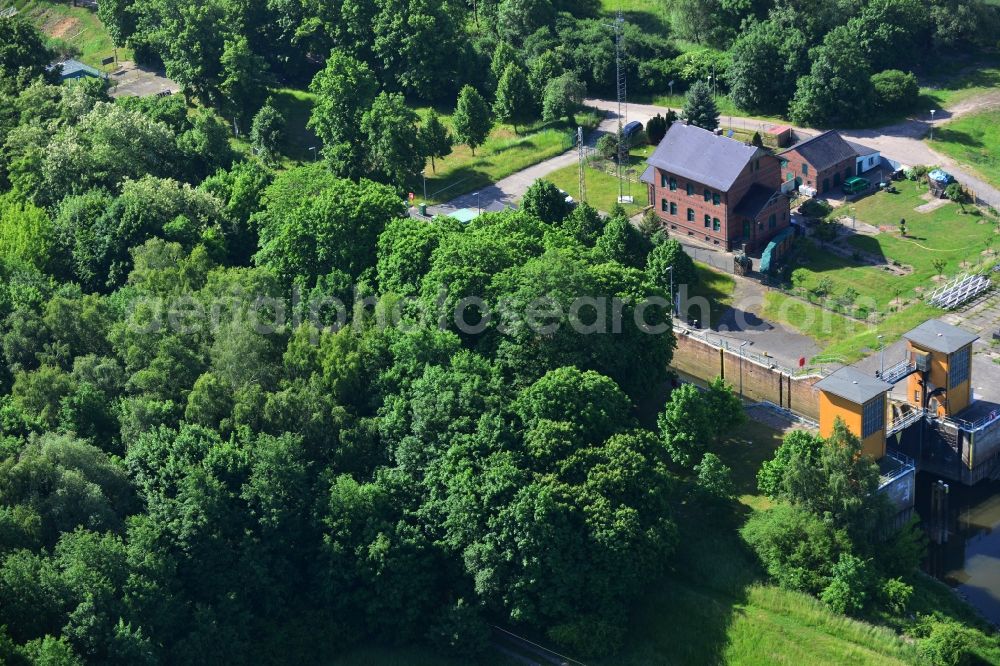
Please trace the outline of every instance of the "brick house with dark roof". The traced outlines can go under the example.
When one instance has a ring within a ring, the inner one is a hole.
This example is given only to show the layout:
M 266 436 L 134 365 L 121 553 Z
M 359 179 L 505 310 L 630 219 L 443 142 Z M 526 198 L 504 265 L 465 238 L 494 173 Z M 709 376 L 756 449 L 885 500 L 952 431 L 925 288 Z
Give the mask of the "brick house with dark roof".
M 797 187 L 803 185 L 815 189 L 818 194 L 822 195 L 840 191 L 840 187 L 845 179 L 858 175 L 874 165 L 879 152 L 846 140 L 836 131 L 831 130 L 800 142 L 779 154 L 783 180 L 795 180 Z M 868 158 L 870 162 L 865 162 L 862 158 Z
M 781 177 L 778 159 L 765 150 L 727 138 L 697 127 L 674 122 L 650 159 L 641 179 L 648 187 L 649 201 L 663 225 L 675 234 L 683 234 L 728 250 L 745 248 L 747 252 L 761 252 L 771 239 L 790 225 L 789 200 L 780 190 Z

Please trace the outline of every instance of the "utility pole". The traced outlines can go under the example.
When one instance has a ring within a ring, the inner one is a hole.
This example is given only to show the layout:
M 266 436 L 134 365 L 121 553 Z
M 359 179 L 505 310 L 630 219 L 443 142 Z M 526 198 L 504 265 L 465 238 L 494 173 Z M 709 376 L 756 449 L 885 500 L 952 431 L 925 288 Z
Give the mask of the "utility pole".
M 586 176 L 585 169 L 586 155 L 582 127 L 578 127 L 577 133 L 577 137 L 579 161 L 579 200 L 581 203 L 586 202 L 587 193 L 586 192 Z
M 622 40 L 624 20 L 620 6 L 614 23 L 615 37 L 616 59 L 617 97 L 618 129 L 617 141 L 618 147 L 617 173 L 618 183 L 618 203 L 625 202 L 624 188 L 625 164 L 628 157 L 628 151 L 625 144 L 624 127 L 627 115 L 627 106 L 626 73 L 623 60 Z

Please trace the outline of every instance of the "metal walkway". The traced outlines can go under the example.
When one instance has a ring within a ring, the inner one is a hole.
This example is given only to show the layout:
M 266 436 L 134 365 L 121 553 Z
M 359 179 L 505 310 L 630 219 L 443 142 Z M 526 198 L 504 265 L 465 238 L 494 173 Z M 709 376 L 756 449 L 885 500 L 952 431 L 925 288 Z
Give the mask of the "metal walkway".
M 901 417 L 890 423 L 886 431 L 886 437 L 890 436 L 904 429 L 918 421 L 926 415 L 926 410 L 916 410 L 908 412 Z
M 904 359 L 903 361 L 886 369 L 881 376 L 882 380 L 890 384 L 896 384 L 917 371 L 916 364 Z

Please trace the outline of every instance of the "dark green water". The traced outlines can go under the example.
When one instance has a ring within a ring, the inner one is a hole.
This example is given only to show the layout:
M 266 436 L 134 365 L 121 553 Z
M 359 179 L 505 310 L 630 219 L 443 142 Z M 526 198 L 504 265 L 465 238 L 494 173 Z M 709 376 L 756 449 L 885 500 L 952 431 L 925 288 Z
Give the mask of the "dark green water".
M 951 482 L 948 497 L 949 540 L 944 545 L 931 543 L 927 566 L 928 572 L 947 583 L 994 624 L 1000 626 L 1000 482 L 990 482 L 967 488 Z M 919 474 L 917 482 L 917 510 L 926 524 L 930 517 L 930 485 L 938 479 L 926 474 Z

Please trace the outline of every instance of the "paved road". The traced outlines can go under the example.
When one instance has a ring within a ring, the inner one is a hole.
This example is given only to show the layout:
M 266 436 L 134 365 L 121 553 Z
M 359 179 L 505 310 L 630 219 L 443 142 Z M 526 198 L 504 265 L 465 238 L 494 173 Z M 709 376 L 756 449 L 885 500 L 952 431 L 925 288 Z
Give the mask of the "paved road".
M 429 207 L 430 214 L 446 214 L 463 208 L 489 210 L 501 210 L 507 206 L 512 206 L 518 203 L 528 188 L 534 181 L 560 169 L 578 163 L 578 153 L 575 148 L 562 154 L 526 168 L 476 192 L 463 194 L 443 204 Z M 584 140 L 587 146 L 594 147 L 601 134 L 617 132 L 617 114 L 609 114 L 599 125 L 596 131 L 591 131 Z
M 932 125 L 936 127 L 958 116 L 992 107 L 1000 107 L 1000 90 L 968 99 L 951 109 L 938 111 L 932 124 L 929 119 L 912 118 L 897 124 L 869 130 L 841 130 L 841 135 L 880 150 L 885 156 L 907 165 L 937 164 L 946 168 L 961 182 L 967 185 L 984 201 L 1000 210 L 1000 190 L 983 181 L 949 157 L 935 152 L 922 140 L 930 131 Z M 576 150 L 570 151 L 527 168 L 475 193 L 464 194 L 442 205 L 431 207 L 431 213 L 448 213 L 461 208 L 481 208 L 485 210 L 497 210 L 517 203 L 531 183 L 561 168 L 574 164 L 577 159 Z M 606 112 L 606 116 L 595 132 L 589 134 L 587 144 L 593 147 L 601 134 L 614 132 L 617 128 L 617 102 L 613 100 L 587 99 L 584 104 Z M 645 104 L 628 104 L 625 120 L 645 123 L 656 114 L 667 112 L 667 107 Z M 722 116 L 723 123 L 748 129 L 763 129 L 773 124 L 774 120 L 745 116 Z M 820 133 L 812 128 L 792 127 L 801 137 Z
M 113 97 L 132 96 L 144 97 L 166 92 L 171 93 L 179 92 L 181 88 L 177 83 L 167 78 L 164 73 L 140 66 L 131 61 L 121 61 L 118 69 L 111 74 L 111 79 L 113 87 L 109 94 Z

